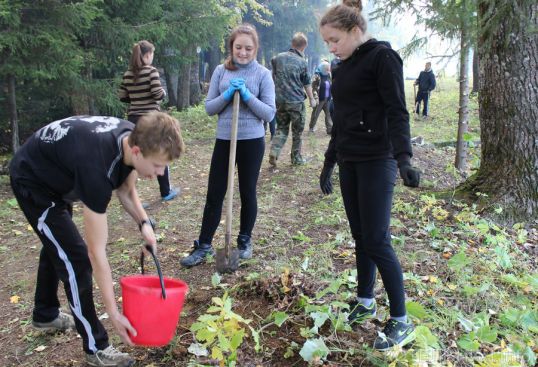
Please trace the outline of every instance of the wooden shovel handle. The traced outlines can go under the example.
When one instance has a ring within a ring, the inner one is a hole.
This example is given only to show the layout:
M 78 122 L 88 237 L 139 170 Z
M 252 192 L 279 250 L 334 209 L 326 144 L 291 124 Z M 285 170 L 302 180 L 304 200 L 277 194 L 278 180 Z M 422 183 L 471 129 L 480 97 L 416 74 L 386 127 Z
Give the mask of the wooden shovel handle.
M 235 164 L 236 157 L 237 135 L 239 113 L 240 97 L 238 90 L 234 94 L 233 103 L 231 132 L 230 143 L 229 157 L 228 178 L 227 183 L 226 206 L 226 224 L 225 243 L 226 255 L 228 259 L 230 254 L 230 249 L 232 226 L 232 214 L 233 200 L 234 186 Z

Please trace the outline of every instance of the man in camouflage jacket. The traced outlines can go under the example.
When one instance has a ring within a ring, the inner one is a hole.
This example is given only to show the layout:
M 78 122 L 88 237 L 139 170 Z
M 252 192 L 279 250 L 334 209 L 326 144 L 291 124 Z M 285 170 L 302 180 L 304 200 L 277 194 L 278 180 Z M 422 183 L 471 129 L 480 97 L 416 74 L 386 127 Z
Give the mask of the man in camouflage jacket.
M 304 99 L 308 96 L 311 108 L 316 106 L 316 101 L 313 96 L 310 81 L 311 77 L 308 71 L 308 65 L 304 57 L 304 51 L 307 46 L 307 39 L 305 35 L 299 32 L 293 36 L 290 49 L 286 52 L 280 53 L 271 60 L 276 93 L 276 104 L 277 110 L 276 114 L 277 126 L 277 131 L 272 143 L 269 159 L 269 163 L 274 167 L 289 134 L 290 126 L 292 131 L 292 139 L 291 160 L 293 165 L 300 165 L 305 163 L 305 159 L 301 156 L 301 137 L 305 124 L 305 110 Z

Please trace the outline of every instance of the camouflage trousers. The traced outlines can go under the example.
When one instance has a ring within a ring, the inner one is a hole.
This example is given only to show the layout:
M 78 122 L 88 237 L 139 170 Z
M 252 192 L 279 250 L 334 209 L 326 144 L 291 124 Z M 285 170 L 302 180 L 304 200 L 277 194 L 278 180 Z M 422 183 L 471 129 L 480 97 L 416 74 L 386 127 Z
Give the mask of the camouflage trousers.
M 277 103 L 276 122 L 276 133 L 273 139 L 271 148 L 270 155 L 278 158 L 283 147 L 289 135 L 290 126 L 291 124 L 292 136 L 291 161 L 294 163 L 302 159 L 301 152 L 301 148 L 302 142 L 301 137 L 304 129 L 306 117 L 305 106 L 303 102 L 297 103 Z

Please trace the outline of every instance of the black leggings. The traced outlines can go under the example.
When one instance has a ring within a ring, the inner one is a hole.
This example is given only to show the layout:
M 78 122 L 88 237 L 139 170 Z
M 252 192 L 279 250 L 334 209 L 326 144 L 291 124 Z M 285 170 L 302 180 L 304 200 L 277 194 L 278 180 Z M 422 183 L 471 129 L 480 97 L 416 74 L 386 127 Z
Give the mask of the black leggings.
M 384 159 L 364 162 L 349 162 L 339 163 L 339 170 L 341 190 L 345 208 L 355 245 L 358 287 L 357 292 L 359 297 L 366 298 L 374 298 L 374 289 L 377 267 L 379 271 L 390 301 L 390 315 L 394 317 L 404 316 L 406 312 L 402 270 L 398 259 L 391 245 L 390 220 L 393 192 L 396 179 L 397 168 L 395 159 Z
M 264 136 L 260 138 L 237 141 L 236 162 L 239 184 L 239 189 L 241 200 L 240 229 L 239 233 L 250 237 L 256 220 L 257 212 L 257 204 L 256 187 L 265 148 Z M 221 219 L 223 203 L 227 188 L 228 169 L 230 141 L 217 139 L 214 148 L 209 175 L 207 195 L 199 241 L 204 244 L 211 244 L 213 237 Z
M 169 177 L 169 168 L 167 165 L 164 172 L 165 173 L 161 176 L 157 176 L 157 178 L 159 185 L 160 193 L 161 197 L 163 197 L 167 196 L 170 192 L 171 187 Z M 143 115 L 128 115 L 128 121 L 129 121 L 136 125 L 138 121 L 142 116 Z

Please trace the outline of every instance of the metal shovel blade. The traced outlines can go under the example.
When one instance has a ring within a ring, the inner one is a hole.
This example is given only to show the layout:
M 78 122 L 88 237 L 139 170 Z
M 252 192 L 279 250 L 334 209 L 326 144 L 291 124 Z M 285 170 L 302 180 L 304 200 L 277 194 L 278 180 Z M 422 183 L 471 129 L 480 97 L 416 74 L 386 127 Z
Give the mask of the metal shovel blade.
M 227 253 L 226 248 L 217 248 L 216 259 L 215 257 L 217 271 L 222 274 L 223 273 L 229 273 L 234 272 L 238 269 L 239 265 L 239 251 L 236 249 L 230 249 L 229 253 Z

